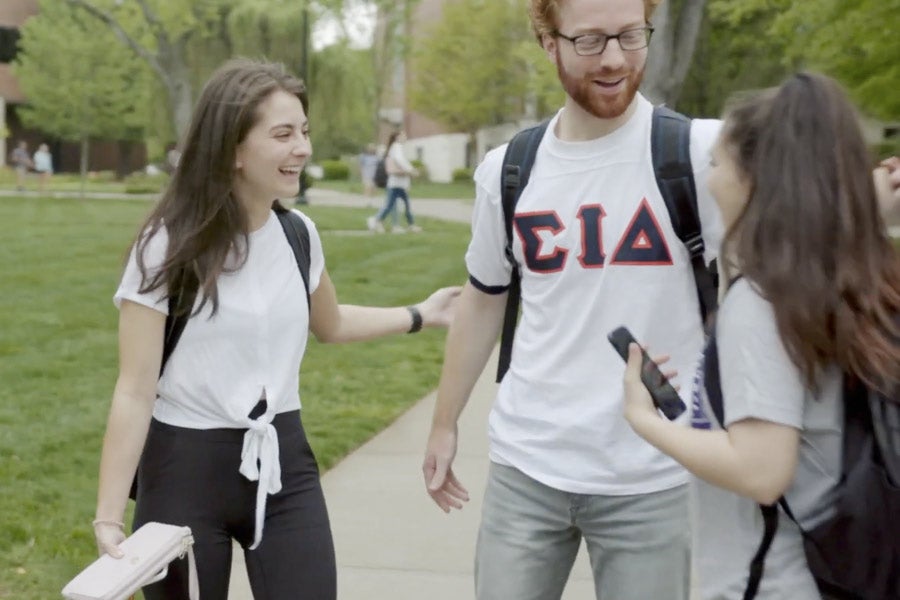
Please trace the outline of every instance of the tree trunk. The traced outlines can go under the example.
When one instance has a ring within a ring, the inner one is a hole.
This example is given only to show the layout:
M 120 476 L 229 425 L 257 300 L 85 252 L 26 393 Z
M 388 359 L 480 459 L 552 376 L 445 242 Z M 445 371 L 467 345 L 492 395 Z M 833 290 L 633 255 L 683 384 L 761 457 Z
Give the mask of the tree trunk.
M 80 165 L 79 169 L 80 175 L 80 196 L 83 200 L 85 196 L 85 188 L 89 164 L 89 157 L 90 145 L 88 135 L 84 135 L 81 139 L 80 158 Z
M 672 107 L 676 104 L 682 85 L 691 65 L 704 14 L 706 0 L 683 0 L 677 15 L 672 13 L 672 2 L 663 2 L 654 13 L 652 21 L 655 29 L 650 46 L 642 91 L 653 104 L 664 103 Z
M 176 135 L 179 140 L 185 135 L 191 120 L 193 105 L 192 89 L 190 77 L 190 72 L 186 59 L 186 39 L 182 38 L 173 43 L 158 37 L 158 58 L 165 74 L 163 82 L 167 91 L 169 103 Z
M 145 0 L 136 0 L 150 26 L 158 51 L 154 54 L 125 31 L 119 22 L 109 13 L 87 0 L 66 0 L 69 4 L 80 8 L 109 27 L 120 40 L 151 67 L 167 90 L 170 111 L 176 132 L 179 138 L 185 133 L 189 125 L 193 107 L 192 90 L 189 70 L 186 59 L 186 44 L 192 32 L 188 31 L 175 41 L 170 38 L 168 32 L 160 26 L 158 17 L 152 13 Z
M 117 140 L 117 155 L 116 178 L 117 181 L 122 181 L 129 173 L 130 166 L 133 149 L 133 143 L 128 140 Z

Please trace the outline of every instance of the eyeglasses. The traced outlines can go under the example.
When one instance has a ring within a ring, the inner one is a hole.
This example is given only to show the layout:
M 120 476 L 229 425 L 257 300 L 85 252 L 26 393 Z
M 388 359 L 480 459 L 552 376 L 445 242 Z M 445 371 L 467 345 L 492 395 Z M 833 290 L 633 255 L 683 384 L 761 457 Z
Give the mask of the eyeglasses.
M 558 31 L 554 32 L 555 36 L 565 39 L 572 43 L 576 54 L 583 56 L 598 55 L 603 53 L 609 41 L 613 39 L 617 40 L 622 51 L 635 51 L 648 47 L 654 28 L 648 25 L 643 27 L 623 31 L 615 35 L 610 35 L 599 33 L 593 33 L 570 37 L 563 34 Z

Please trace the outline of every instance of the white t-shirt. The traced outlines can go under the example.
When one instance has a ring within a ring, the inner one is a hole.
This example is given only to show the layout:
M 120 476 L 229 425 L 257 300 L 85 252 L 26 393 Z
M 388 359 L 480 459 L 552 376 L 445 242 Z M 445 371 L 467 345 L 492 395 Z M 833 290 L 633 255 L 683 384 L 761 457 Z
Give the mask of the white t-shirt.
M 265 225 L 250 234 L 246 263 L 236 271 L 222 274 L 218 280 L 219 307 L 214 317 L 210 301 L 199 314 L 189 319 L 158 383 L 153 415 L 159 421 L 175 426 L 199 429 L 222 428 L 247 428 L 241 472 L 253 480 L 263 473 L 260 484 L 262 499 L 257 501 L 257 517 L 265 502 L 265 492 L 276 493 L 280 488 L 277 434 L 271 424 L 275 414 L 300 409 L 299 369 L 308 338 L 309 320 L 306 294 L 296 260 L 276 214 L 272 211 Z M 168 314 L 165 285 L 150 293 L 139 293 L 141 277 L 134 248 L 113 301 L 117 307 L 126 299 Z M 320 239 L 313 221 L 298 211 L 307 224 L 310 240 L 309 293 L 316 291 L 324 266 L 324 256 Z M 148 272 L 153 273 L 164 259 L 168 241 L 164 227 L 147 244 L 144 259 Z M 264 395 L 267 402 L 267 413 L 251 421 L 247 415 Z M 262 524 L 257 520 L 257 536 L 261 536 Z
M 675 383 L 687 391 L 703 339 L 697 295 L 688 253 L 675 234 L 654 177 L 650 148 L 652 105 L 639 95 L 637 109 L 628 122 L 607 136 L 586 142 L 564 142 L 553 133 L 560 114 L 552 120 L 538 149 L 533 170 L 517 205 L 513 249 L 522 270 L 522 315 L 514 340 L 511 368 L 503 380 L 489 420 L 490 460 L 514 467 L 550 487 L 574 493 L 619 495 L 657 491 L 685 483 L 686 471 L 637 436 L 622 417 L 624 363 L 606 339 L 608 332 L 625 324 L 642 344 L 673 356 L 670 366 L 680 371 Z M 475 173 L 476 192 L 471 241 L 465 258 L 472 282 L 486 292 L 502 292 L 510 281 L 511 266 L 504 257 L 505 235 L 500 188 L 504 146 L 490 152 Z M 719 129 L 719 121 L 693 120 L 691 135 L 691 153 L 708 261 L 715 256 L 721 234 L 721 218 L 705 184 L 710 150 Z
M 401 188 L 409 191 L 411 184 L 411 178 L 408 173 L 413 171 L 414 167 L 405 156 L 402 145 L 403 144 L 395 142 L 391 147 L 387 158 L 394 163 L 394 167 L 398 168 L 404 172 L 400 174 L 389 174 L 386 188 Z
M 843 422 L 842 375 L 836 366 L 823 373 L 818 395 L 808 390 L 782 342 L 771 304 L 759 295 L 746 279 L 740 279 L 728 292 L 718 313 L 716 327 L 722 401 L 726 426 L 750 417 L 796 428 L 802 433 L 794 481 L 784 495 L 792 512 L 806 528 L 812 528 L 833 513 L 835 487 L 840 478 Z M 763 538 L 763 518 L 757 502 L 692 477 L 692 529 L 694 536 L 693 552 L 700 596 L 705 600 L 742 598 L 749 575 L 749 565 Z M 773 600 L 816 600 L 820 597 L 807 565 L 800 530 L 780 507 L 778 527 L 766 557 L 764 572 L 757 597 Z M 696 388 L 692 403 L 692 425 L 702 429 L 720 429 L 708 402 L 708 391 L 701 385 Z

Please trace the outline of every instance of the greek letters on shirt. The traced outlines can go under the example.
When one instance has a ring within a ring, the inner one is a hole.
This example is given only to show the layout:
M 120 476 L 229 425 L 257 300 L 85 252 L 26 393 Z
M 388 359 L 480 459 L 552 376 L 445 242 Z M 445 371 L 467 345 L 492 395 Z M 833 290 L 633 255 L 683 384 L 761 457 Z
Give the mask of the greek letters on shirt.
M 672 256 L 658 220 L 645 197 L 639 205 L 620 239 L 608 246 L 613 248 L 611 255 L 607 255 L 603 223 L 607 213 L 601 204 L 582 205 L 577 214 L 581 230 L 577 259 L 584 269 L 604 268 L 605 264 L 636 266 L 668 266 L 673 264 Z M 571 249 L 558 246 L 546 247 L 541 235 L 542 230 L 555 237 L 567 227 L 555 211 L 536 211 L 516 213 L 513 220 L 514 229 L 522 244 L 526 268 L 534 272 L 549 273 L 561 271 L 565 266 Z

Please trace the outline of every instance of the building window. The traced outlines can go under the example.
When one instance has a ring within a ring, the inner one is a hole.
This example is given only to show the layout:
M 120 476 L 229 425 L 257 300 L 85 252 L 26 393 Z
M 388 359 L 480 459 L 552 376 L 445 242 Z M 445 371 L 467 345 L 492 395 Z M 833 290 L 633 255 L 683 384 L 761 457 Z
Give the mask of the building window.
M 19 29 L 12 27 L 0 26 L 0 63 L 10 63 L 15 59 L 17 52 L 17 46 L 20 36 Z

